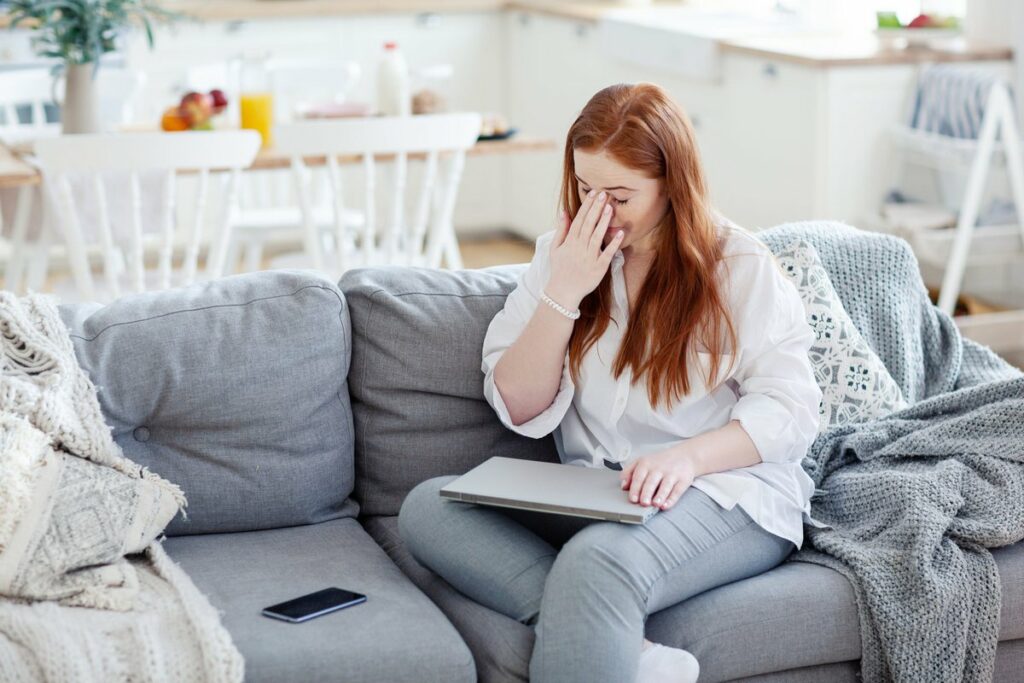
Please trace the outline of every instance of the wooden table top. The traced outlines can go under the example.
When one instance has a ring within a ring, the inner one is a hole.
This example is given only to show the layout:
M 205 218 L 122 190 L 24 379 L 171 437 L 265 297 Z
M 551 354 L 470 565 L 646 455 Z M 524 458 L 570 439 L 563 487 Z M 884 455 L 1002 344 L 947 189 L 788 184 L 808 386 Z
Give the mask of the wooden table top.
M 41 180 L 39 172 L 34 166 L 22 159 L 7 147 L 0 143 L 0 188 L 8 188 L 39 184 Z
M 35 166 L 23 157 L 31 155 L 31 144 L 25 144 L 8 147 L 0 143 L 0 188 L 7 188 L 37 185 L 41 182 L 41 174 Z M 477 142 L 466 151 L 467 157 L 534 151 L 555 150 L 557 146 L 554 140 L 517 135 L 504 140 L 486 140 Z M 255 170 L 263 170 L 285 168 L 291 163 L 289 158 L 271 147 L 261 149 L 250 169 Z M 325 165 L 326 155 L 303 157 L 306 164 L 313 166 Z M 339 163 L 354 163 L 361 160 L 361 155 L 343 155 L 339 157 Z M 377 161 L 386 161 L 393 158 L 394 154 L 382 154 L 374 156 Z M 423 158 L 425 154 L 409 154 L 410 159 Z

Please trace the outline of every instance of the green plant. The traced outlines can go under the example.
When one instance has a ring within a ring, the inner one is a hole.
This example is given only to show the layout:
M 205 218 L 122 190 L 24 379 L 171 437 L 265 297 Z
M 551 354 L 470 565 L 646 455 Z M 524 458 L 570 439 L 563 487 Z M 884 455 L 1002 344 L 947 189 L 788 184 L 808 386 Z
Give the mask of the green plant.
M 40 56 L 59 58 L 66 64 L 81 64 L 98 63 L 101 55 L 117 49 L 117 39 L 121 32 L 139 24 L 143 27 L 149 47 L 153 46 L 152 23 L 180 18 L 181 14 L 164 9 L 151 0 L 10 0 L 8 3 L 12 29 L 25 21 L 34 24 L 38 35 L 33 39 L 33 44 Z

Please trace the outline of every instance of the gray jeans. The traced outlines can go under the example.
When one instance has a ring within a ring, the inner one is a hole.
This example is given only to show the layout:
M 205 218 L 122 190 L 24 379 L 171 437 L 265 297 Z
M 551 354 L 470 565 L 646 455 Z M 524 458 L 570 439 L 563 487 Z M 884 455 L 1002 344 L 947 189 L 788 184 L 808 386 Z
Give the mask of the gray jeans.
M 413 556 L 469 598 L 534 628 L 535 640 L 529 666 L 530 682 L 587 683 L 631 681 L 635 680 L 647 616 L 709 589 L 765 572 L 779 564 L 796 548 L 793 543 L 760 528 L 739 506 L 726 511 L 700 490 L 690 487 L 670 509 L 658 512 L 644 526 L 480 505 L 441 498 L 438 490 L 457 476 L 445 476 L 429 479 L 416 486 L 404 500 L 398 520 L 400 536 Z

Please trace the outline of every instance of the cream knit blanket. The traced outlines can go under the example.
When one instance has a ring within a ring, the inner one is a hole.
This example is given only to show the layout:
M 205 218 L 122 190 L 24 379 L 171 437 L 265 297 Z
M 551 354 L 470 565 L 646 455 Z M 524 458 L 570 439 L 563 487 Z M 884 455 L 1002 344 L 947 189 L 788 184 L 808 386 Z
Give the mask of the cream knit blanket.
M 101 681 L 242 682 L 244 662 L 210 602 L 165 552 L 157 537 L 186 502 L 180 488 L 125 458 L 104 421 L 94 385 L 78 364 L 69 335 L 60 319 L 54 298 L 36 294 L 21 298 L 0 290 L 0 681 Z

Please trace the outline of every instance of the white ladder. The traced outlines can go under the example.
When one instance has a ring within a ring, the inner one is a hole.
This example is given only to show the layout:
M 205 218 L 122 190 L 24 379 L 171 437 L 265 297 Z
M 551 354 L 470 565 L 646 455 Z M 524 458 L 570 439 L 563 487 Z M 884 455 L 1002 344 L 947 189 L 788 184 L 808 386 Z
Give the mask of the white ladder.
M 1003 83 L 995 83 L 990 91 L 968 178 L 964 199 L 959 215 L 952 246 L 942 281 L 938 303 L 940 309 L 951 315 L 960 289 L 974 230 L 979 216 L 986 180 L 996 152 L 996 142 L 1001 137 L 1002 147 L 1008 169 L 1018 226 L 1024 241 L 1024 165 L 1016 117 L 1008 89 Z

